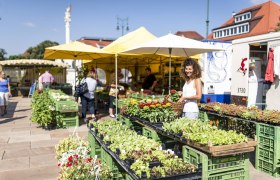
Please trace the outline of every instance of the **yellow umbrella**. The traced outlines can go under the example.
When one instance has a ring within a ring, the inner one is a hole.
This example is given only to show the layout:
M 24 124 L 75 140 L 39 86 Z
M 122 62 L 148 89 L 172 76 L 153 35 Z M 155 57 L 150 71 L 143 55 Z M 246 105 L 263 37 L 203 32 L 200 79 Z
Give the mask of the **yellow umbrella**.
M 87 45 L 78 41 L 74 41 L 66 44 L 62 44 L 57 46 L 53 46 L 51 47 L 45 48 L 44 59 L 71 59 L 88 60 L 92 60 L 104 57 L 112 56 L 112 54 L 105 51 L 89 45 Z

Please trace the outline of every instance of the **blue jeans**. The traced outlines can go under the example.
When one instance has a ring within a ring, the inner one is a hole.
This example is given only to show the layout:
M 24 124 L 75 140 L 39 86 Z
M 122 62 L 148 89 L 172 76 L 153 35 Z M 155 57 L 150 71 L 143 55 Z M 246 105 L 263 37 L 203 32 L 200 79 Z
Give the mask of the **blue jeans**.
M 86 97 L 82 96 L 81 95 L 82 110 L 82 118 L 86 118 L 87 109 L 89 109 L 90 113 L 91 114 L 95 114 L 94 99 L 90 99 Z

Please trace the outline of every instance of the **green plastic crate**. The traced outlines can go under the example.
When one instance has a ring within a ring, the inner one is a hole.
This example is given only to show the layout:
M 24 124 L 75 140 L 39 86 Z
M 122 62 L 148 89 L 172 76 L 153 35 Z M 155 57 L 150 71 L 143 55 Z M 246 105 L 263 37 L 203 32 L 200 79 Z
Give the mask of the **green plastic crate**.
M 63 118 L 61 119 L 63 124 L 63 126 L 64 128 L 73 127 L 77 126 L 78 128 L 79 124 L 79 120 L 78 116 L 74 116 L 76 117 Z
M 88 139 L 89 145 L 91 149 L 91 153 L 90 153 L 93 158 L 96 154 L 100 159 L 101 153 L 101 147 L 100 145 L 96 140 L 92 134 L 92 133 L 90 130 L 88 133 Z
M 55 107 L 56 111 L 63 112 L 78 112 L 78 103 L 74 101 L 55 101 Z
M 154 140 L 158 142 L 162 142 L 162 143 L 167 140 L 167 138 L 160 135 L 154 130 L 150 128 L 146 127 L 143 127 L 142 130 L 142 135 L 146 137 Z
M 198 119 L 205 122 L 209 121 L 207 113 L 202 111 L 202 113 L 200 110 Z
M 269 174 L 275 177 L 280 177 L 280 127 L 261 123 L 257 123 L 257 134 L 258 144 L 256 150 L 256 163 L 255 165 L 257 170 L 259 170 Z
M 101 158 L 102 162 L 103 162 L 109 166 L 112 171 L 115 170 L 119 170 L 120 168 L 118 164 L 113 157 L 102 148 L 101 149 Z
M 183 157 L 184 161 L 189 163 L 196 164 L 202 163 L 202 175 L 203 179 L 207 179 L 214 175 L 215 174 L 223 174 L 227 172 L 230 172 L 243 169 L 246 174 L 245 176 L 248 180 L 249 172 L 249 163 L 248 154 L 241 154 L 233 156 L 213 157 L 204 153 L 194 149 L 188 146 L 184 146 L 182 147 L 183 153 Z
M 221 173 L 215 174 L 211 174 L 208 178 L 208 180 L 248 180 L 248 171 L 244 170 L 245 169 L 241 169 L 239 170 L 229 171 Z
M 128 174 L 125 175 L 125 180 L 133 180 L 133 178 Z

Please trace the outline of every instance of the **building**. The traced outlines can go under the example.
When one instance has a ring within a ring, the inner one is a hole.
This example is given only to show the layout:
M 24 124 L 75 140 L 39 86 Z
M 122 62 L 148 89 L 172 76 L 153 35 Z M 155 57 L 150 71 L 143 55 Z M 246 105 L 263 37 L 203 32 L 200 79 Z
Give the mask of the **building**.
M 208 39 L 220 40 L 227 41 L 231 41 L 237 39 L 248 37 L 275 32 L 277 25 L 280 21 L 280 6 L 276 3 L 272 1 L 269 1 L 252 7 L 246 8 L 242 10 L 237 13 L 233 13 L 231 18 L 221 26 L 213 29 L 211 34 L 208 37 Z
M 279 62 L 280 46 L 280 32 L 275 32 L 277 28 L 279 28 L 280 7 L 277 3 L 270 1 L 251 7 L 246 8 L 237 13 L 234 13 L 230 19 L 221 26 L 213 29 L 212 33 L 207 38 L 216 41 L 232 41 L 231 66 L 231 86 L 230 90 L 231 94 L 231 103 L 248 106 L 257 106 L 263 109 L 273 109 L 280 110 L 279 99 L 276 95 L 280 93 L 279 82 L 279 75 L 274 74 L 274 82 L 269 82 L 265 77 L 267 72 L 268 62 L 268 53 L 272 48 L 274 51 L 274 62 Z M 279 72 L 280 68 L 276 63 L 277 66 L 274 66 L 274 70 Z
M 200 41 L 206 38 L 204 38 L 204 37 L 195 31 L 178 31 L 174 34 L 180 36 L 181 36 L 192 39 Z
M 78 40 L 78 41 L 82 42 L 88 45 L 94 46 L 101 49 L 108 45 L 116 39 L 109 38 L 105 38 L 91 37 L 83 37 Z

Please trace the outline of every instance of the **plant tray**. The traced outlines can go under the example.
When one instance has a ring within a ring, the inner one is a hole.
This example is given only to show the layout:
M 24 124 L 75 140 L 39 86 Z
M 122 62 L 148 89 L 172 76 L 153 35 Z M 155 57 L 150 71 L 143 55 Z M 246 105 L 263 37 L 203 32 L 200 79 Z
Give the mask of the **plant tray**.
M 194 142 L 190 140 L 186 140 L 188 145 L 200 150 L 209 154 L 210 154 L 215 157 L 230 155 L 234 155 L 237 154 L 250 152 L 254 151 L 257 144 L 257 143 L 258 142 L 251 139 L 247 142 L 246 142 L 235 144 L 226 145 L 214 146 L 204 145 Z

